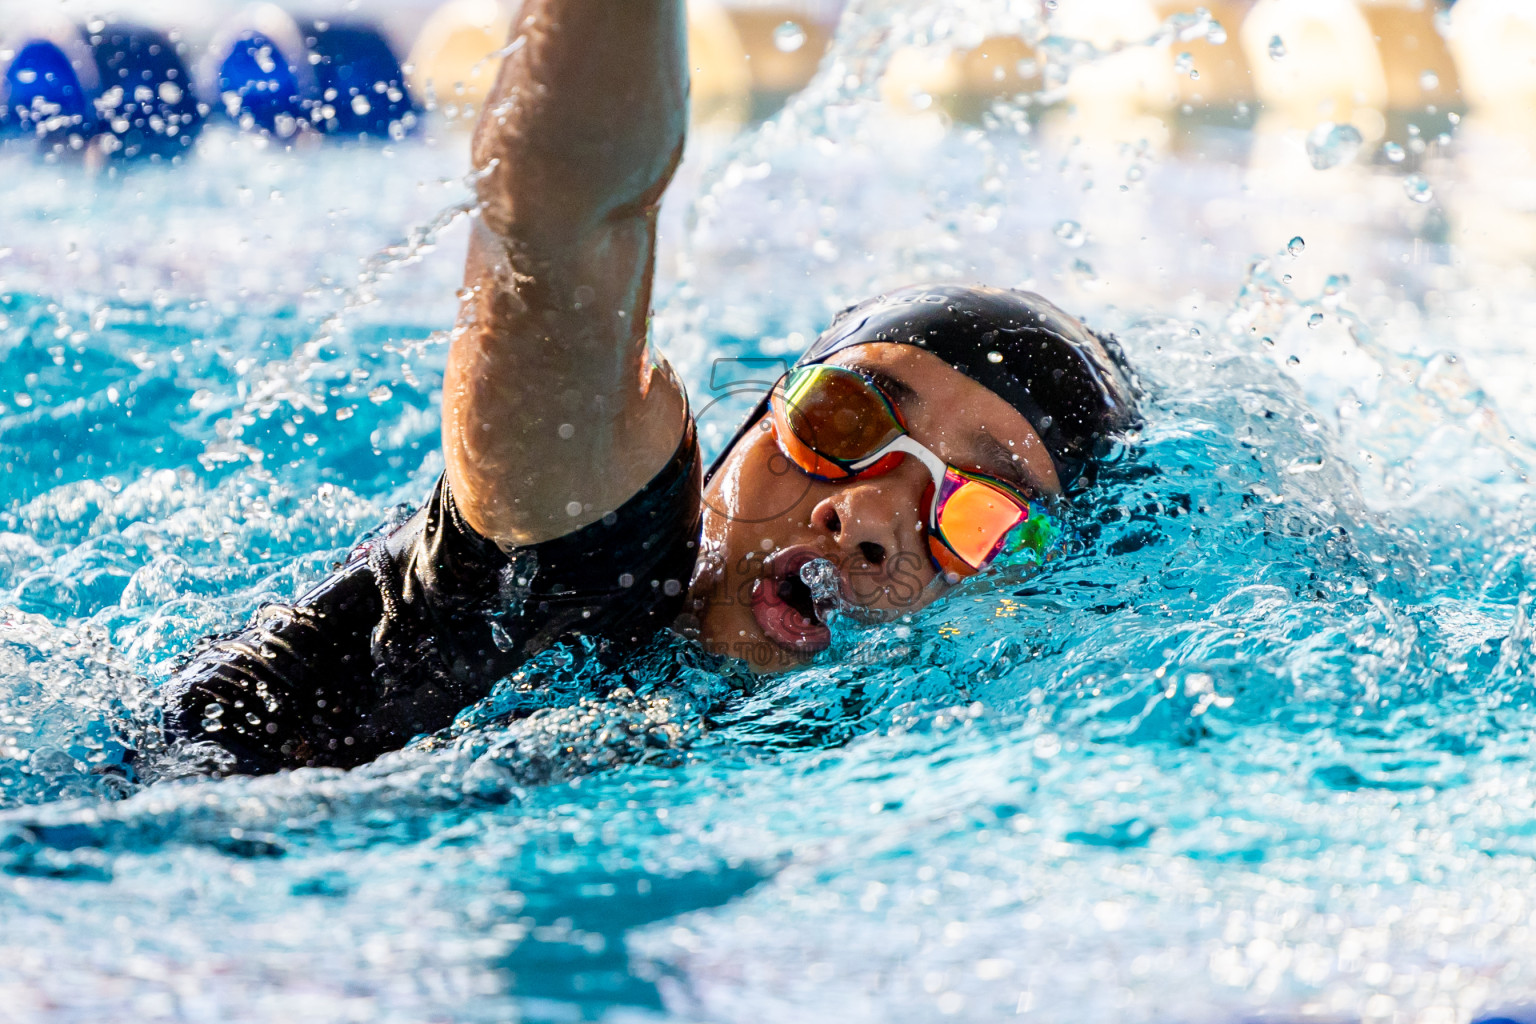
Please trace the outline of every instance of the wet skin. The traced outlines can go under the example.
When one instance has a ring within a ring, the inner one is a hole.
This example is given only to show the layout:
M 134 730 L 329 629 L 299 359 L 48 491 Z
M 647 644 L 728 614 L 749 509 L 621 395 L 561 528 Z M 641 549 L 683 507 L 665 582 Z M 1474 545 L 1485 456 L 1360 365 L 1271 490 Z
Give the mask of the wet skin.
M 827 483 L 807 476 L 782 455 L 766 417 L 735 445 L 704 491 L 703 542 L 684 624 L 710 650 L 746 661 L 756 671 L 779 671 L 805 662 L 830 640 L 825 626 L 791 605 L 805 606 L 805 590 L 784 599 L 804 562 L 819 556 L 837 565 L 843 599 L 880 618 L 893 618 L 929 604 L 946 589 L 928 555 L 923 497 L 932 477 L 916 458 L 906 457 L 894 471 L 872 478 Z M 1057 475 L 1039 436 L 1024 416 L 999 397 L 932 354 L 912 346 L 872 343 L 845 349 L 827 362 L 865 371 L 882 380 L 904 416 L 911 436 L 953 465 L 1011 482 L 1027 494 L 1047 497 L 1061 493 Z

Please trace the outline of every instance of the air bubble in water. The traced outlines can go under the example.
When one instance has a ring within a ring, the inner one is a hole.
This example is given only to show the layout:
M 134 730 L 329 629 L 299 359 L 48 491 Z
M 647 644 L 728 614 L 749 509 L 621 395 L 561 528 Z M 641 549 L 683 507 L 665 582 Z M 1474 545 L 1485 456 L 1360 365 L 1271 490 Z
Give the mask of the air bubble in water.
M 1382 147 L 1382 153 L 1388 161 L 1395 164 L 1402 163 L 1406 156 L 1406 152 L 1400 144 L 1392 141 L 1387 141 Z
M 1404 179 L 1404 190 L 1409 199 L 1416 203 L 1424 204 L 1430 202 L 1433 198 L 1433 190 L 1431 184 L 1423 175 L 1415 174 Z
M 1195 74 L 1192 54 L 1188 52 L 1184 52 L 1179 55 L 1176 60 L 1174 66 L 1176 73 L 1186 76 L 1191 76 Z
M 1268 55 L 1273 60 L 1278 61 L 1284 58 L 1287 52 L 1282 38 L 1278 34 L 1271 37 L 1268 46 Z
M 785 21 L 774 29 L 773 40 L 776 49 L 784 53 L 791 53 L 797 51 L 804 46 L 807 40 L 807 35 L 804 29 L 797 23 L 793 21 Z
M 1056 238 L 1067 248 L 1079 248 L 1085 243 L 1086 233 L 1080 224 L 1073 220 L 1064 220 L 1056 224 L 1054 231 Z
M 837 570 L 834 564 L 823 558 L 816 558 L 806 563 L 801 569 L 799 574 L 802 581 L 812 592 L 813 599 L 819 602 L 827 600 L 836 600 L 838 596 Z
M 392 396 L 392 389 L 387 385 L 382 384 L 375 387 L 368 392 L 368 396 L 371 402 L 375 404 L 381 404 L 388 401 Z
M 1206 39 L 1212 45 L 1223 45 L 1228 41 L 1228 36 L 1226 31 L 1219 21 L 1211 19 L 1209 28 Z
M 1314 312 L 1309 317 L 1307 323 L 1309 328 L 1316 328 L 1323 323 L 1324 317 L 1322 313 Z
M 1305 240 L 1300 236 L 1294 236 L 1287 244 L 1287 251 L 1292 257 L 1300 256 L 1305 250 Z
M 1362 134 L 1351 124 L 1341 124 L 1325 121 L 1317 125 L 1307 137 L 1306 148 L 1313 167 L 1319 170 L 1329 169 L 1350 161 L 1355 157 L 1363 142 Z
M 1428 92 L 1435 90 L 1439 84 L 1439 79 L 1437 74 L 1432 70 L 1425 69 L 1419 77 L 1419 83 L 1422 90 Z

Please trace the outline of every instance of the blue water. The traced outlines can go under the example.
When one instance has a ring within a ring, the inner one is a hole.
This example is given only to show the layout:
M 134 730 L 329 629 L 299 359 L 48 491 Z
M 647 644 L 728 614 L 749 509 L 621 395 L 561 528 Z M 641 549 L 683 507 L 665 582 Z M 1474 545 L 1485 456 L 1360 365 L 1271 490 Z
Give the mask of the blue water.
M 806 669 L 762 680 L 663 640 L 620 675 L 600 675 L 566 650 L 541 656 L 443 733 L 360 769 L 211 782 L 188 776 L 157 731 L 156 689 L 195 642 L 320 579 L 360 536 L 404 514 L 438 473 L 436 400 L 463 243 L 462 139 L 282 152 L 214 130 L 186 166 L 98 177 L 3 155 L 12 200 L 0 214 L 0 1013 L 22 1020 L 936 1020 L 1232 1021 L 1256 1016 L 1455 1022 L 1536 996 L 1535 626 L 1530 411 L 1495 400 L 1536 287 L 1429 229 L 1390 168 L 1349 167 L 1321 191 L 1247 186 L 1226 156 L 1083 147 L 1068 128 L 893 122 L 872 102 L 868 68 L 901 32 L 941 34 L 931 20 L 849 26 L 833 71 L 778 119 L 738 139 L 698 138 L 665 215 L 656 327 L 717 443 L 743 397 L 714 406 L 715 360 L 791 353 L 846 301 L 907 280 L 957 277 L 1033 286 L 1119 333 L 1147 388 L 1146 424 L 1074 510 L 1071 552 L 1042 571 L 1007 570 L 972 581 L 906 624 L 839 628 L 834 650 Z M 1309 229 L 1384 196 L 1358 233 L 1329 242 Z M 1454 198 L 1455 154 L 1429 169 Z M 141 780 L 116 769 L 128 747 L 143 752 Z M 1244 212 L 1215 223 L 1212 195 Z

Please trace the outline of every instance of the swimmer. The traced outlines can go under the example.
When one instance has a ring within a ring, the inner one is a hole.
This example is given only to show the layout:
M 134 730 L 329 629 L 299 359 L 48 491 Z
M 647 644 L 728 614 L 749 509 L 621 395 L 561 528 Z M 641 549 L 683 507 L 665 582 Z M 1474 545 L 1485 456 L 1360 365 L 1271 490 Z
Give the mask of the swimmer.
M 242 632 L 207 643 L 166 685 L 167 735 L 223 747 L 222 773 L 262 773 L 308 765 L 353 767 L 446 725 L 539 650 L 584 635 L 605 655 L 633 649 L 669 627 L 762 673 L 802 664 L 829 645 L 832 607 L 877 620 L 916 610 L 988 563 L 1084 479 L 1113 436 L 1135 424 L 1133 388 L 1114 348 L 1037 295 L 958 285 L 904 287 L 844 311 L 775 386 L 713 466 L 704 472 L 687 396 L 647 337 L 659 203 L 683 150 L 688 85 L 683 0 L 528 0 L 472 143 L 478 203 L 443 388 L 442 437 L 446 469 L 415 516 L 383 537 L 360 546 L 341 569 L 289 605 L 266 606 Z

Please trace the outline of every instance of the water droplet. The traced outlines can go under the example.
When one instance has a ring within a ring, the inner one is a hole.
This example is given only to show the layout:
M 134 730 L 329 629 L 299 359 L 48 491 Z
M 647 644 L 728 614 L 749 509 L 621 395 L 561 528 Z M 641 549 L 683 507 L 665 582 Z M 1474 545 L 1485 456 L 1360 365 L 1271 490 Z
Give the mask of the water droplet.
M 1286 361 L 1287 365 L 1296 366 L 1300 364 L 1300 358 L 1294 354 L 1287 357 Z
M 570 501 L 565 507 L 568 516 L 575 517 L 581 514 L 582 510 L 582 504 L 578 501 Z
M 1294 236 L 1287 244 L 1287 251 L 1292 257 L 1300 256 L 1305 250 L 1305 240 L 1300 236 Z
M 575 431 L 574 425 L 570 423 L 564 423 L 559 426 L 557 431 L 558 435 L 561 439 L 568 440 L 574 437 Z
M 1322 313 L 1314 312 L 1309 317 L 1307 323 L 1309 328 L 1316 328 L 1323 323 L 1324 317 Z
M 1318 124 L 1307 137 L 1306 148 L 1313 167 L 1319 170 L 1330 169 L 1353 159 L 1364 141 L 1360 131 L 1350 124 L 1338 124 L 1326 121 Z
M 1189 76 L 1194 72 L 1193 55 L 1187 52 L 1179 54 L 1176 60 L 1174 66 L 1176 72 L 1182 75 Z
M 1435 90 L 1439 84 L 1439 76 L 1432 70 L 1424 70 L 1419 77 L 1419 83 L 1422 90 L 1428 92 Z
M 1226 31 L 1219 21 L 1212 19 L 1207 34 L 1207 41 L 1212 45 L 1223 45 L 1228 41 L 1228 36 Z
M 1424 204 L 1429 202 L 1434 198 L 1432 186 L 1424 175 L 1414 174 L 1404 179 L 1404 190 L 1409 199 L 1416 203 Z
M 785 21 L 775 28 L 773 35 L 773 41 L 776 49 L 784 53 L 792 53 L 803 47 L 807 40 L 807 35 L 804 29 L 797 23 L 793 21 Z
M 1392 141 L 1387 141 L 1382 147 L 1382 153 L 1388 161 L 1395 164 L 1402 163 L 1406 157 L 1406 152 L 1400 144 Z
M 1086 242 L 1086 233 L 1080 224 L 1073 220 L 1064 220 L 1056 224 L 1054 231 L 1056 238 L 1067 248 L 1079 248 Z
M 1273 35 L 1268 44 L 1268 55 L 1273 60 L 1278 61 L 1284 58 L 1287 52 L 1283 39 L 1278 35 Z
M 991 351 L 987 353 L 988 361 L 995 364 L 1001 363 L 1003 360 L 1003 356 L 1001 352 L 997 351 Z
M 1262 343 L 1267 347 L 1274 347 L 1275 343 L 1272 337 L 1266 336 L 1261 338 Z
M 204 718 L 215 720 L 223 716 L 225 708 L 220 704 L 215 702 L 211 702 L 203 708 Z
M 375 387 L 368 392 L 368 396 L 371 401 L 376 404 L 381 404 L 389 400 L 392 396 L 392 389 L 387 385 L 382 384 Z

